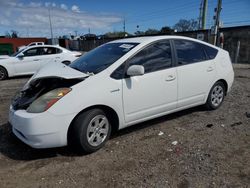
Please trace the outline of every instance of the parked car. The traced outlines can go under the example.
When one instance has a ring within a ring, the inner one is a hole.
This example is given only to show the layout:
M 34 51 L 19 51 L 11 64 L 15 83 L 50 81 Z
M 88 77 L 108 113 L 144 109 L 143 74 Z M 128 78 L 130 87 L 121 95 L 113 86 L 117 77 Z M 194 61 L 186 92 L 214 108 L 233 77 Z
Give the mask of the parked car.
M 18 51 L 19 51 L 27 47 L 31 46 L 44 45 L 44 42 L 33 42 L 31 43 L 26 46 L 25 45 L 18 47 Z
M 0 80 L 7 79 L 5 78 L 10 77 L 24 75 L 32 75 L 42 67 L 48 63 L 51 63 L 60 62 L 68 65 L 69 64 L 76 59 L 81 56 L 81 52 L 73 52 L 59 46 L 47 45 L 40 45 L 38 46 L 32 46 L 24 49 L 14 54 L 10 57 L 5 59 L 0 59 Z
M 103 45 L 89 52 L 75 61 L 69 66 L 56 63 L 44 67 L 31 78 L 14 100 L 10 107 L 9 119 L 13 132 L 20 140 L 34 148 L 47 148 L 71 145 L 86 153 L 94 152 L 101 148 L 109 138 L 112 130 L 114 131 L 161 116 L 199 105 L 205 105 L 209 109 L 213 110 L 220 107 L 224 98 L 230 90 L 234 79 L 234 74 L 229 55 L 227 51 L 198 40 L 179 36 L 155 36 L 117 40 Z

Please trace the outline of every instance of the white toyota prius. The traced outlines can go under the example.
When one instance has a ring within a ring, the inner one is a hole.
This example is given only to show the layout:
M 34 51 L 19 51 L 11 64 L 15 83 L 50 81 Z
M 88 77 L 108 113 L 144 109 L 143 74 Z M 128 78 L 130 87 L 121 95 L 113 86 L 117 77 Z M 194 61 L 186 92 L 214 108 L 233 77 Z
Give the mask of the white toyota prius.
M 110 136 L 111 132 L 151 119 L 198 105 L 204 105 L 210 110 L 217 109 L 222 103 L 224 98 L 230 90 L 234 79 L 234 74 L 229 55 L 227 51 L 201 41 L 185 37 L 175 36 L 156 36 L 154 37 L 143 37 L 118 40 L 107 43 L 87 53 L 68 66 L 59 63 L 55 63 L 44 67 L 33 76 L 14 99 L 10 107 L 9 119 L 13 132 L 20 140 L 34 148 L 49 148 L 70 145 L 82 152 L 90 153 L 102 148 Z

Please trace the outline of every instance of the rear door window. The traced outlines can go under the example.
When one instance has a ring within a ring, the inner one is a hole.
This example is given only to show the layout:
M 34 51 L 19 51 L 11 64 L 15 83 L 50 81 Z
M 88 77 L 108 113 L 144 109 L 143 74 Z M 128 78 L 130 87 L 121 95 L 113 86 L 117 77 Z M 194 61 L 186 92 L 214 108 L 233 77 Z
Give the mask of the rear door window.
M 199 62 L 206 60 L 206 55 L 203 49 L 199 43 L 193 41 L 177 39 L 174 41 L 176 52 L 177 53 L 178 65 L 185 65 L 194 63 Z
M 44 47 L 43 50 L 43 55 L 49 55 L 56 54 L 57 53 L 57 49 L 52 47 Z

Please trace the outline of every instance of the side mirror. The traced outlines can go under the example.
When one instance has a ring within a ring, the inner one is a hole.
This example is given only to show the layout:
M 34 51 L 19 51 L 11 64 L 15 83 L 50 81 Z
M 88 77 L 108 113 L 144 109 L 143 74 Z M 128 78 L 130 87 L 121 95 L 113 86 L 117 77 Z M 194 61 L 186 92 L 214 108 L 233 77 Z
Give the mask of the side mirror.
M 24 56 L 23 52 L 20 52 L 17 56 L 18 58 L 22 59 Z
M 127 70 L 127 75 L 130 76 L 137 76 L 144 75 L 145 71 L 143 66 L 141 65 L 134 65 L 130 66 Z

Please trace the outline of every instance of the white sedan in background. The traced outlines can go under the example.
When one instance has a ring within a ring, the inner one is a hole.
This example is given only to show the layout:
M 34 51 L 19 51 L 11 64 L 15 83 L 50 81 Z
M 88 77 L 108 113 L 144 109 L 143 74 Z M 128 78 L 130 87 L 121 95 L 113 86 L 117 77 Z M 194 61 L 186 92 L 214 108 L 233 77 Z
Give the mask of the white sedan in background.
M 31 75 L 38 71 L 40 68 L 49 63 L 53 63 L 58 62 L 63 63 L 67 65 L 81 56 L 81 53 L 79 52 L 70 51 L 66 49 L 59 46 L 51 45 L 41 45 L 37 46 L 31 46 L 24 49 L 20 51 L 5 59 L 0 59 L 0 80 L 3 80 L 9 77 L 19 76 L 24 75 Z
M 49 148 L 70 145 L 83 152 L 90 153 L 99 150 L 110 137 L 111 130 L 118 130 L 151 119 L 185 109 L 204 104 L 209 110 L 214 110 L 220 107 L 224 98 L 230 90 L 234 79 L 234 73 L 228 51 L 224 50 L 204 42 L 185 37 L 175 36 L 155 36 L 117 40 L 103 45 L 87 53 L 68 66 L 59 63 L 55 63 L 44 67 L 33 76 L 13 101 L 10 107 L 9 120 L 15 135 L 25 143 L 35 148 Z

